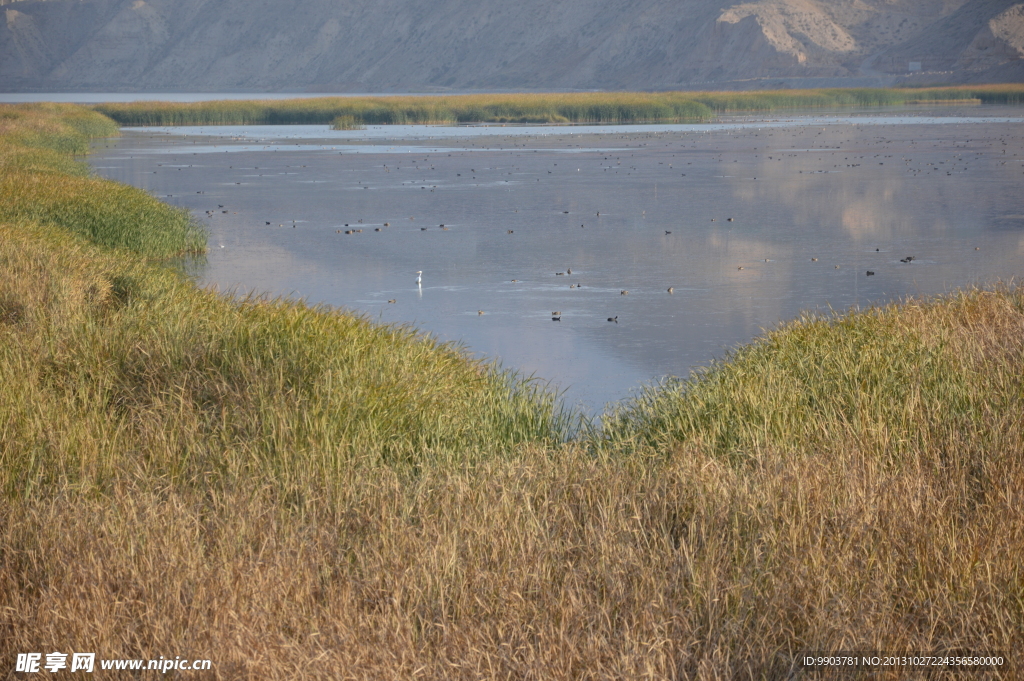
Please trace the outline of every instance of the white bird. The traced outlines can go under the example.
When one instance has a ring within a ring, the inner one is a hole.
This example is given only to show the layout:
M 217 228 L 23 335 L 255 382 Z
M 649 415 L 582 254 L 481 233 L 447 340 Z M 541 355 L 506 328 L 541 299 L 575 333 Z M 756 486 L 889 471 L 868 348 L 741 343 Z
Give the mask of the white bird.
M 416 285 L 421 286 L 422 279 L 421 274 L 422 276 L 422 271 L 417 271 Z

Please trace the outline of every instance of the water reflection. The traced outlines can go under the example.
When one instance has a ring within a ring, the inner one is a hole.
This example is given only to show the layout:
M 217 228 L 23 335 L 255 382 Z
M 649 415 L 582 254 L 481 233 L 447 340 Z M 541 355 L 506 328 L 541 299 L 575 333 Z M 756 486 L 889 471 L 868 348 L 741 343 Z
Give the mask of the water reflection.
M 680 375 L 805 309 L 848 308 L 915 294 L 929 294 L 1019 274 L 1024 247 L 1024 223 L 1018 197 L 1024 157 L 1019 110 L 1010 109 L 940 120 L 905 115 L 877 118 L 811 119 L 687 129 L 640 128 L 638 133 L 602 126 L 597 134 L 553 129 L 457 129 L 346 131 L 343 139 L 318 128 L 232 129 L 227 137 L 132 132 L 98 150 L 91 160 L 104 175 L 144 187 L 166 201 L 187 207 L 210 226 L 211 248 L 201 280 L 225 289 L 262 291 L 357 309 L 380 321 L 409 323 L 568 388 L 567 396 L 596 410 L 642 383 L 669 374 Z M 423 270 L 423 288 L 415 286 L 416 271 Z

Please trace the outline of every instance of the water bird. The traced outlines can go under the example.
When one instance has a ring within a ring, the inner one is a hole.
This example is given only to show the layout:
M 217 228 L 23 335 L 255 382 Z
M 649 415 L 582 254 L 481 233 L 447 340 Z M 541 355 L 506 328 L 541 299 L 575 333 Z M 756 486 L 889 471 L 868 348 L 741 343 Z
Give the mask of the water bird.
M 979 251 L 980 249 L 980 247 L 975 247 L 975 249 L 973 250 Z
M 266 225 L 270 225 L 271 223 L 268 221 L 266 221 Z
M 621 290 L 620 293 L 620 295 L 628 295 L 630 291 L 626 290 Z
M 555 275 L 558 276 L 564 276 L 565 273 L 563 272 L 556 272 Z
M 507 234 L 513 234 L 514 232 L 514 230 L 510 230 L 512 229 L 508 230 L 507 229 Z
M 869 270 L 869 271 L 866 272 L 866 276 L 871 276 L 875 275 L 875 272 Z
M 561 317 L 560 315 L 558 316 L 552 316 L 552 321 L 556 321 L 560 322 L 561 321 Z
M 665 230 L 665 235 L 669 235 L 673 233 L 672 232 L 668 230 Z
M 478 315 L 483 315 L 486 313 L 482 310 L 478 310 Z
M 418 286 L 421 285 L 422 279 L 422 271 L 417 271 L 417 277 L 415 282 Z
M 618 323 L 618 319 L 616 315 L 615 317 L 611 317 L 607 318 L 608 323 L 609 322 L 613 322 Z
M 818 258 L 811 258 L 812 263 L 813 262 L 817 262 L 818 260 Z
M 380 232 L 383 230 L 380 228 L 375 228 L 375 232 Z
M 566 270 L 567 275 L 571 275 L 572 273 L 572 272 L 571 268 L 567 268 L 567 272 Z
M 387 222 L 385 222 L 384 225 L 386 227 L 390 226 L 391 225 Z
M 389 299 L 387 302 L 390 304 L 392 304 L 396 303 L 396 299 Z
M 673 294 L 674 292 L 674 287 L 670 287 L 666 290 L 669 294 Z
M 422 227 L 421 230 L 422 231 L 426 231 L 427 229 L 426 227 Z
M 731 217 L 726 220 L 729 222 L 733 222 L 734 220 L 734 218 L 731 218 Z
M 741 270 L 745 269 L 743 268 L 745 267 L 740 266 L 736 269 Z
M 510 283 L 518 283 L 519 280 L 514 279 L 510 281 L 512 282 Z

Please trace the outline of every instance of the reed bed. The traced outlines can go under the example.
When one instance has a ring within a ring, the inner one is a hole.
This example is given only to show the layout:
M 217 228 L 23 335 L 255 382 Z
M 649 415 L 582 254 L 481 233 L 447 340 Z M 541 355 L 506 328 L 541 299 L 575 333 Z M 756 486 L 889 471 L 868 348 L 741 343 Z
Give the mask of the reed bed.
M 698 122 L 710 120 L 716 113 L 814 108 L 860 107 L 923 103 L 954 103 L 973 102 L 1018 104 L 1024 101 L 1024 86 L 1011 84 L 986 86 L 933 88 L 781 90 L 750 92 L 716 92 L 503 94 L 440 96 L 329 97 L 287 100 L 193 102 L 145 102 L 97 104 L 94 108 L 124 126 L 292 124 L 333 124 L 338 130 L 367 125 L 406 124 L 440 124 L 449 125 L 482 123 L 541 124 L 588 124 Z
M 87 165 L 76 158 L 88 153 L 90 138 L 118 135 L 118 127 L 113 121 L 88 109 L 71 105 L 37 104 L 33 105 L 0 105 L 0 221 L 11 222 L 30 220 L 56 225 L 78 233 L 103 246 L 125 249 L 152 257 L 161 258 L 188 253 L 202 253 L 205 249 L 205 235 L 202 228 L 186 211 L 173 208 L 158 201 L 143 190 L 92 176 Z
M 211 475 L 236 477 L 246 469 L 299 494 L 311 481 L 336 477 L 342 469 L 360 463 L 412 466 L 510 450 L 519 442 L 557 442 L 569 438 L 569 419 L 543 385 L 468 359 L 458 347 L 440 344 L 407 328 L 376 325 L 359 316 L 289 301 L 252 298 L 237 300 L 198 288 L 171 270 L 154 267 L 124 253 L 107 256 L 53 228 L 24 224 L 0 229 L 6 283 L 3 302 L 15 319 L 4 370 L 19 397 L 2 408 L 9 424 L 53 422 L 46 430 L 11 440 L 2 465 L 6 494 L 27 493 L 50 478 L 96 488 L 131 460 L 142 476 L 203 485 Z M 116 452 L 99 446 L 107 438 L 117 443 Z
M 899 463 L 913 452 L 930 452 L 933 457 L 964 457 L 992 450 L 992 439 L 1012 430 L 1010 424 L 987 419 L 1012 418 L 1024 405 L 1024 377 L 1018 372 L 1024 359 L 1024 342 L 1012 341 L 1013 334 L 1023 332 L 1024 293 L 1018 288 L 989 291 L 966 291 L 934 303 L 915 300 L 838 317 L 807 316 L 786 325 L 741 348 L 689 379 L 673 379 L 650 387 L 606 416 L 602 430 L 607 443 L 645 444 L 661 448 L 677 442 L 694 442 L 730 460 L 744 460 L 750 453 L 767 446 L 803 451 L 837 441 L 856 442 L 858 447 Z
M 197 102 L 193 103 L 147 102 L 101 104 L 94 108 L 125 126 L 179 125 L 324 124 L 350 125 L 500 123 L 603 123 L 697 121 L 709 119 L 712 112 L 682 93 L 573 93 L 552 95 L 544 94 L 356 97 L 331 97 L 289 100 Z
M 781 327 L 690 381 L 653 387 L 591 431 L 544 389 L 402 327 L 379 327 L 359 317 L 284 300 L 232 299 L 207 291 L 127 250 L 102 248 L 65 226 L 20 220 L 0 228 L 0 660 L 23 652 L 94 651 L 101 658 L 207 658 L 214 669 L 188 678 L 519 679 L 806 679 L 793 662 L 806 651 L 1000 652 L 1008 662 L 1002 671 L 968 678 L 1019 679 L 1024 638 L 1024 370 L 1024 290 L 1009 285 L 823 319 L 809 317 Z M 908 675 L 840 673 L 833 678 L 908 679 Z
M 916 88 L 853 88 L 782 90 L 747 92 L 716 92 L 692 93 L 694 99 L 717 113 L 749 111 L 775 111 L 799 109 L 838 108 L 889 106 L 912 104 L 955 104 L 972 103 L 999 104 L 1024 104 L 1024 85 L 1018 84 Z

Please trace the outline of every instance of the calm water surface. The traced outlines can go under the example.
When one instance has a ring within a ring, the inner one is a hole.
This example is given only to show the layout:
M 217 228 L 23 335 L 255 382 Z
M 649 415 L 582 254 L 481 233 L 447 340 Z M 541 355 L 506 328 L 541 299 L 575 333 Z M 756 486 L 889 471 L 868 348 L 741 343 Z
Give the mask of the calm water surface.
M 387 323 L 409 323 L 511 367 L 549 379 L 594 414 L 642 385 L 669 375 L 681 376 L 805 310 L 840 310 L 1017 277 L 1024 261 L 1024 126 L 1020 108 L 974 107 L 959 109 L 914 109 L 725 120 L 700 126 L 510 127 L 450 128 L 403 126 L 337 132 L 318 126 L 135 129 L 98 145 L 91 162 L 105 176 L 142 187 L 169 203 L 186 207 L 209 227 L 211 250 L 200 280 L 223 290 L 263 292 L 353 309 Z M 423 270 L 422 288 L 415 285 L 416 271 Z

